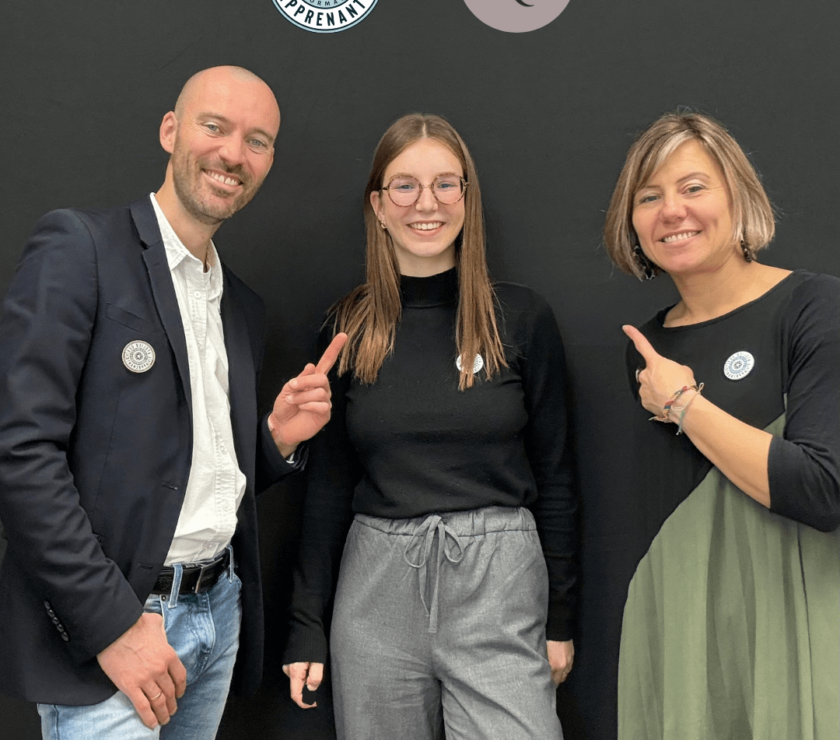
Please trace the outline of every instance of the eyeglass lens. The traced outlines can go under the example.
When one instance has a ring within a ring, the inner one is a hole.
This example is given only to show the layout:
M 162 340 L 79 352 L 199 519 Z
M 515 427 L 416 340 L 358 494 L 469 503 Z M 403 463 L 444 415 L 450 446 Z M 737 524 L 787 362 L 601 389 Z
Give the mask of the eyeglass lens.
M 419 199 L 423 186 L 416 178 L 408 177 L 396 177 L 390 181 L 386 189 L 391 200 L 398 206 L 406 206 L 413 205 Z M 450 205 L 459 201 L 463 195 L 464 189 L 464 183 L 461 178 L 453 175 L 444 175 L 435 179 L 430 187 L 434 196 L 439 203 L 446 205 Z

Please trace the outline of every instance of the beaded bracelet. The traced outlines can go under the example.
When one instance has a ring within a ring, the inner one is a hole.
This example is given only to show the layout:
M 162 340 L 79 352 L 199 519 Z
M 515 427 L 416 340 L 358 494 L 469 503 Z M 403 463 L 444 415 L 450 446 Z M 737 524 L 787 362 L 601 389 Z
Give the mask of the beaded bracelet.
M 662 413 L 649 418 L 650 421 L 670 422 L 669 413 L 673 405 L 680 397 L 684 393 L 690 390 L 698 391 L 698 385 L 693 385 L 689 386 L 687 385 L 676 391 L 668 401 L 664 404 Z M 675 410 L 682 410 L 684 407 L 676 407 Z M 700 388 L 702 388 L 704 384 L 700 384 Z
M 672 406 L 673 410 L 681 412 L 678 425 L 678 429 L 676 433 L 677 437 L 683 433 L 683 422 L 688 409 L 697 396 L 701 395 L 704 387 L 704 383 L 701 383 L 694 388 L 695 393 L 684 406 Z

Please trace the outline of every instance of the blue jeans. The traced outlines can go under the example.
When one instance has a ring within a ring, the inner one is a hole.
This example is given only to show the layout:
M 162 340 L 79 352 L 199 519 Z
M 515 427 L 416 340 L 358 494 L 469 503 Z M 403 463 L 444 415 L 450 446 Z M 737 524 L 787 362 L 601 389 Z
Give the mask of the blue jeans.
M 177 703 L 177 711 L 166 726 L 151 730 L 144 725 L 128 698 L 119 691 L 106 701 L 90 706 L 38 705 L 44 740 L 90 740 L 94 738 L 126 740 L 148 740 L 153 737 L 171 740 L 211 740 L 215 737 L 224 709 L 238 646 L 241 614 L 240 601 L 241 583 L 232 568 L 205 594 L 178 595 L 181 577 L 181 566 L 177 566 L 171 595 L 149 595 L 143 610 L 162 615 L 168 640 L 185 666 L 187 673 L 187 687 L 184 695 Z

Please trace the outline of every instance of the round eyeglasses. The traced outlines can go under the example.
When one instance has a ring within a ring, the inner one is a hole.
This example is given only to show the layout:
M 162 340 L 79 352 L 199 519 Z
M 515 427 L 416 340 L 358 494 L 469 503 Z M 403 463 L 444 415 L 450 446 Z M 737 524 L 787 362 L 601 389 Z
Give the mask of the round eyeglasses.
M 437 202 L 443 205 L 452 205 L 460 201 L 464 196 L 468 182 L 462 177 L 451 175 L 440 175 L 429 185 L 424 185 L 415 178 L 401 175 L 396 175 L 380 190 L 387 191 L 389 199 L 396 205 L 403 207 L 414 205 L 419 199 L 423 188 L 429 188 Z

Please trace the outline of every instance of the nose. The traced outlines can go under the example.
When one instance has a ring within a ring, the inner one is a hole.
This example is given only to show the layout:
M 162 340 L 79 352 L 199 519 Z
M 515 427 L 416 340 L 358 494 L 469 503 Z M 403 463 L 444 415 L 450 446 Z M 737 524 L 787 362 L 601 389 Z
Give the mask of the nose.
M 234 165 L 241 164 L 245 158 L 245 143 L 241 138 L 234 136 L 226 136 L 222 142 L 219 151 L 219 155 L 227 164 Z
M 417 210 L 424 211 L 436 210 L 438 206 L 438 203 L 434 196 L 431 186 L 421 188 L 420 195 L 415 205 Z
M 667 195 L 663 198 L 662 209 L 661 213 L 664 220 L 678 220 L 684 218 L 686 214 L 685 205 L 683 201 L 676 193 L 672 195 Z

